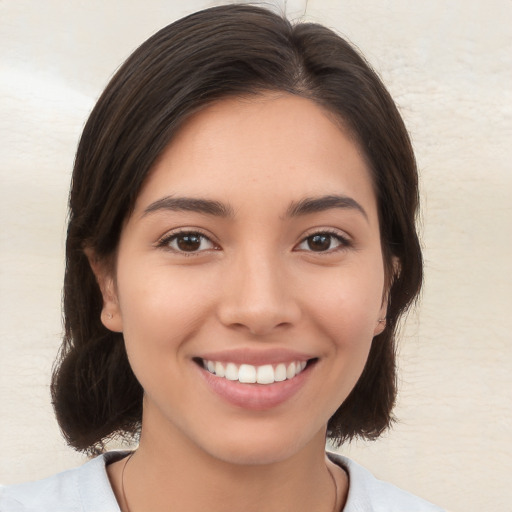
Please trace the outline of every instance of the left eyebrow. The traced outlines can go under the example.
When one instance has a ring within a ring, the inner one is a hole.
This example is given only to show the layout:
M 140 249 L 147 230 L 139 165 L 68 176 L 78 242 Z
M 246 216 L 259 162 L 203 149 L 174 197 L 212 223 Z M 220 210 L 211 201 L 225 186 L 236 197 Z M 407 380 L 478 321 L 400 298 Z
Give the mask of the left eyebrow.
M 327 195 L 325 196 L 307 198 L 291 203 L 286 213 L 286 217 L 296 217 L 338 208 L 355 210 L 361 213 L 368 222 L 368 213 L 365 210 L 357 201 L 350 197 L 341 195 Z

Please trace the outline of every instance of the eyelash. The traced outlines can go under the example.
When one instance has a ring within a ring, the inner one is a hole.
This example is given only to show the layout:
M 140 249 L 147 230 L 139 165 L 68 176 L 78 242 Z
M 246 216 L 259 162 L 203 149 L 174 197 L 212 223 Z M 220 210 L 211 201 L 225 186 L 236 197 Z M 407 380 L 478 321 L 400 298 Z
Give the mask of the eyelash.
M 311 233 L 301 240 L 297 247 L 299 247 L 307 242 L 317 236 L 326 236 L 330 238 L 330 245 L 333 239 L 339 243 L 338 247 L 330 248 L 324 251 L 319 251 L 309 250 L 305 251 L 318 254 L 331 254 L 352 247 L 351 241 L 346 237 L 342 235 L 337 231 L 326 229 Z
M 184 230 L 167 234 L 158 241 L 157 247 L 166 249 L 187 257 L 192 256 L 197 256 L 205 251 L 220 250 L 219 246 L 212 241 L 210 237 L 198 230 Z M 295 247 L 300 249 L 295 249 L 318 254 L 329 254 L 349 248 L 353 245 L 350 240 L 336 231 L 332 230 L 321 230 L 312 233 L 302 239 Z M 180 237 L 188 237 L 197 237 L 200 241 L 200 245 L 205 241 L 212 243 L 213 247 L 206 249 L 201 249 L 189 251 L 171 247 L 172 242 L 179 240 Z M 329 237 L 329 247 L 334 239 L 338 244 L 336 247 L 325 250 L 317 251 L 310 249 L 301 249 L 300 246 L 307 243 L 315 237 L 324 236 Z
M 220 248 L 211 239 L 210 237 L 198 230 L 189 230 L 186 229 L 164 235 L 157 243 L 157 247 L 165 249 L 187 257 L 196 256 L 207 250 L 217 250 Z M 178 248 L 173 248 L 171 245 L 172 242 L 177 241 L 181 237 L 196 237 L 200 239 L 200 244 L 205 241 L 210 242 L 213 246 L 212 248 L 199 250 L 189 251 L 181 250 Z

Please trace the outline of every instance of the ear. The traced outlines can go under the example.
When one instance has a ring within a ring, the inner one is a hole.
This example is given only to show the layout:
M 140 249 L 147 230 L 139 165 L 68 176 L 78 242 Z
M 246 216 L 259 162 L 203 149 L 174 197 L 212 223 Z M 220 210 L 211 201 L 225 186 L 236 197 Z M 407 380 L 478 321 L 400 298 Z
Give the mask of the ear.
M 388 278 L 386 275 L 386 282 L 385 289 L 383 294 L 381 306 L 376 326 L 374 330 L 374 337 L 382 333 L 386 327 L 386 323 L 387 313 L 389 301 L 389 295 L 391 287 L 397 275 L 399 275 L 401 267 L 399 259 L 395 255 L 392 258 L 392 273 Z
M 383 297 L 383 298 L 376 326 L 375 327 L 373 335 L 376 336 L 382 333 L 386 327 L 386 319 L 388 303 L 388 293 L 386 292 Z
M 97 257 L 96 253 L 89 247 L 84 249 L 91 268 L 95 276 L 101 292 L 103 300 L 103 305 L 101 315 L 101 321 L 106 328 L 114 332 L 122 332 L 123 328 L 122 317 L 119 305 L 113 272 L 109 265 L 103 260 Z

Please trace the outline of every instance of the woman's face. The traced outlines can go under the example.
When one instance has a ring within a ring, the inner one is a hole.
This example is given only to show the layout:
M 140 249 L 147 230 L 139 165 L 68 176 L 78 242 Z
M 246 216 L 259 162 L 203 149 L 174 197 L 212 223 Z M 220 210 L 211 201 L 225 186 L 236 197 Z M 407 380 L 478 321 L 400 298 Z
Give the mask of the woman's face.
M 223 100 L 198 113 L 187 122 L 153 168 L 122 231 L 118 252 L 115 279 L 107 278 L 103 321 L 109 329 L 123 331 L 130 363 L 145 392 L 142 438 L 179 440 L 179 444 L 223 460 L 240 463 L 266 463 L 284 459 L 315 443 L 323 445 L 327 421 L 353 388 L 364 367 L 373 337 L 384 328 L 378 319 L 385 316 L 384 275 L 376 201 L 368 168 L 353 140 L 314 102 L 286 94 Z

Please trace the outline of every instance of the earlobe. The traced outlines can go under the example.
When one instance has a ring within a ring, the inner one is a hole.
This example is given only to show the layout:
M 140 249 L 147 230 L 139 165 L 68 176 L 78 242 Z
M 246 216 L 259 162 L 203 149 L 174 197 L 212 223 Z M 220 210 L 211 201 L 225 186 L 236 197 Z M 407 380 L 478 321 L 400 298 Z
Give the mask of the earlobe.
M 86 248 L 84 250 L 101 292 L 103 300 L 103 305 L 101 315 L 101 321 L 106 328 L 114 332 L 123 332 L 122 318 L 118 300 L 114 278 L 111 270 L 105 262 L 99 259 L 91 248 Z
M 376 326 L 374 330 L 374 336 L 381 334 L 385 330 L 387 323 L 387 313 L 389 302 L 389 297 L 392 285 L 394 281 L 400 273 L 401 269 L 401 264 L 399 258 L 395 256 L 393 256 L 391 261 L 392 273 L 386 281 L 387 281 L 383 295 L 382 300 L 381 307 L 378 318 Z
M 389 289 L 385 291 L 383 296 L 378 318 L 376 326 L 374 330 L 374 337 L 380 334 L 384 331 L 386 327 L 387 315 L 388 304 L 389 298 Z
M 386 317 L 381 317 L 383 318 L 379 318 L 376 326 L 374 330 L 374 336 L 376 336 L 382 333 L 386 327 Z
M 106 305 L 104 300 L 103 308 L 101 316 L 101 320 L 104 326 L 108 329 L 114 332 L 123 332 L 122 318 L 120 314 L 119 308 L 116 303 L 116 308 L 113 308 Z M 113 313 L 112 309 L 115 309 Z

